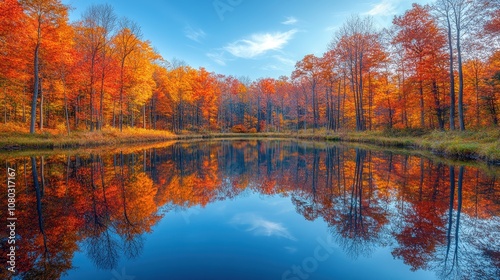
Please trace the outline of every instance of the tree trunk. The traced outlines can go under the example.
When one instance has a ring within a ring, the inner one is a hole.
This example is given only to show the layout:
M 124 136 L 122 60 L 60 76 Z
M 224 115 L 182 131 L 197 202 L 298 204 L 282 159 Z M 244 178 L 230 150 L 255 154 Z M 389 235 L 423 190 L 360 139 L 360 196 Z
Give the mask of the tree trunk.
M 116 127 L 116 114 L 115 109 L 116 105 L 115 107 L 116 102 L 114 100 L 113 102 L 113 106 L 112 121 L 112 125 L 115 129 Z
M 313 134 L 318 125 L 317 120 L 317 111 L 316 104 L 317 106 L 316 95 L 316 88 L 315 81 L 313 81 L 312 84 L 312 89 L 311 87 L 312 95 L 312 100 L 313 118 Z
M 155 96 L 153 95 L 151 99 L 151 102 L 149 106 L 150 108 L 149 114 L 150 122 L 150 128 L 155 129 L 156 129 L 154 119 L 153 117 L 154 113 L 154 100 Z
M 68 103 L 67 96 L 65 88 L 64 89 L 64 103 L 65 117 L 67 132 L 68 135 L 70 135 L 70 129 L 69 118 L 68 107 Z
M 104 115 L 103 111 L 104 97 L 104 78 L 105 80 L 104 68 L 103 71 L 101 79 L 100 99 L 99 112 L 97 120 L 98 124 L 97 125 L 97 130 L 101 130 L 103 125 Z
M 34 84 L 32 101 L 31 108 L 31 118 L 30 129 L 30 133 L 33 134 L 35 133 L 36 111 L 38 94 L 39 82 L 39 53 L 40 43 L 39 41 L 36 45 L 34 53 Z
M 143 119 L 143 129 L 146 129 L 146 107 L 145 103 L 142 107 Z
M 460 129 L 461 131 L 465 131 L 464 109 L 463 106 L 463 91 L 464 87 L 463 74 L 462 57 L 461 53 L 460 32 L 460 28 L 459 30 L 457 26 L 457 48 L 458 70 L 459 83 L 458 98 L 458 113 Z
M 476 61 L 475 74 L 474 84 L 476 107 L 476 126 L 479 127 L 480 125 L 480 115 L 479 96 L 479 73 L 478 75 L 479 70 L 478 68 L 480 62 Z
M 94 119 L 93 120 L 94 111 L 94 107 L 93 109 L 94 103 L 94 58 L 92 58 L 92 70 L 90 84 L 90 90 L 89 107 L 90 121 L 89 123 L 90 127 L 90 131 L 93 131 L 94 129 L 93 123 Z
M 369 124 L 368 126 L 368 130 L 372 131 L 372 113 L 373 107 L 372 109 L 373 103 L 373 97 L 371 81 L 371 72 L 369 72 L 368 75 L 368 120 Z
M 363 101 L 364 97 L 363 78 L 363 53 L 360 54 L 359 63 L 359 95 L 360 125 L 360 130 L 362 131 L 366 130 L 366 123 L 364 113 L 364 108 Z
M 79 96 L 77 96 L 76 101 L 75 107 L 74 111 L 75 111 L 74 119 L 75 125 L 75 129 L 77 129 L 79 124 L 78 114 L 79 112 Z
M 446 18 L 447 20 L 448 36 L 449 58 L 449 65 L 450 87 L 450 130 L 455 130 L 455 88 L 454 75 L 453 54 L 452 33 L 450 19 L 448 13 Z
M 123 59 L 121 64 L 120 81 L 120 94 L 119 105 L 120 109 L 119 122 L 119 129 L 121 133 L 123 126 L 123 93 L 124 73 L 123 75 L 124 67 L 124 61 Z
M 97 130 L 102 130 L 102 128 L 104 120 L 104 114 L 103 110 L 104 104 L 104 88 L 106 68 L 106 59 L 105 50 L 104 48 L 102 56 L 103 62 L 101 78 L 100 96 L 99 113 L 97 119 Z
M 51 113 L 50 100 L 47 95 L 47 99 L 46 97 L 47 101 L 46 102 L 47 104 L 45 106 L 46 110 L 44 110 L 48 113 L 46 113 L 46 117 L 43 118 L 46 119 L 45 123 L 47 127 L 50 127 L 50 123 L 51 117 L 50 119 Z
M 420 124 L 421 128 L 425 128 L 425 112 L 424 101 L 423 84 L 422 80 L 420 80 L 419 83 L 420 102 Z
M 130 124 L 131 122 L 131 127 L 134 128 L 135 124 L 135 116 L 133 107 L 132 105 L 130 109 L 131 115 L 131 119 Z
M 304 89 L 305 100 L 304 109 L 305 107 L 304 120 L 303 122 L 304 124 L 303 130 L 304 128 L 304 133 L 306 133 L 307 129 L 307 119 L 308 111 L 307 106 L 308 102 L 307 102 L 308 100 L 306 91 Z
M 256 126 L 257 132 L 261 132 L 260 125 L 261 120 L 260 107 L 260 93 L 259 91 L 257 98 L 257 128 Z
M 40 114 L 39 125 L 40 131 L 43 131 L 44 117 L 43 106 L 44 102 L 44 98 L 42 86 L 42 81 L 40 78 L 40 91 L 39 89 L 40 95 Z
M 8 123 L 7 122 L 7 96 L 6 87 L 4 84 L 4 124 Z
M 341 115 L 340 109 L 341 111 L 341 82 L 339 79 L 338 84 L 337 98 L 336 113 L 337 114 L 336 121 L 336 130 L 340 129 L 341 125 L 341 121 L 340 119 Z
M 23 92 L 23 94 L 25 98 L 23 98 L 22 105 L 23 105 L 22 108 L 22 117 L 23 123 L 26 123 L 26 119 L 25 104 L 25 100 L 27 99 L 26 96 L 26 91 L 24 87 Z

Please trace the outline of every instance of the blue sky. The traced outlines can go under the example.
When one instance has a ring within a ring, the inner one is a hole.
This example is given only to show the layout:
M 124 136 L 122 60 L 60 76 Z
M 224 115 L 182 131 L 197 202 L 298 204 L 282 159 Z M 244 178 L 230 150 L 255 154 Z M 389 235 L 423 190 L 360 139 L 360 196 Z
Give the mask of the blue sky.
M 72 21 L 78 20 L 87 7 L 92 4 L 107 3 L 113 6 L 118 17 L 126 17 L 138 23 L 143 33 L 143 39 L 151 41 L 156 50 L 166 59 L 170 61 L 174 59 L 181 60 L 195 68 L 204 67 L 209 71 L 239 77 L 246 76 L 250 78 L 289 76 L 293 70 L 296 61 L 311 53 L 320 56 L 325 52 L 337 29 L 353 14 L 370 15 L 378 27 L 389 26 L 395 14 L 401 14 L 411 7 L 411 3 L 416 2 L 422 4 L 430 3 L 431 0 L 350 0 L 345 1 L 327 0 L 165 0 L 96 0 L 92 1 L 74 0 L 62 0 L 73 8 L 69 16 Z

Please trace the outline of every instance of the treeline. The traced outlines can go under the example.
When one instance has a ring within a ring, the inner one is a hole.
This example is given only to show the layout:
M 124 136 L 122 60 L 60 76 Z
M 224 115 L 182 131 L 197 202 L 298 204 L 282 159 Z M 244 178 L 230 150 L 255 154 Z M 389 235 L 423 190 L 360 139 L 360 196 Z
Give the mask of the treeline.
M 439 0 L 431 6 L 415 5 L 402 15 L 395 17 L 391 28 L 376 30 L 371 19 L 353 16 L 337 31 L 323 56 L 306 55 L 296 66 L 290 77 L 262 78 L 255 81 L 212 73 L 203 68 L 196 69 L 177 61 L 168 62 L 157 53 L 150 42 L 142 39 L 140 26 L 125 18 L 118 18 L 110 5 L 93 5 L 86 10 L 79 21 L 69 23 L 67 7 L 57 0 L 5 0 L 0 3 L 0 87 L 2 95 L 3 123 L 15 123 L 33 132 L 48 129 L 69 133 L 73 130 L 99 130 L 105 127 L 135 127 L 170 130 L 177 132 L 190 131 L 254 132 L 271 131 L 298 131 L 302 129 L 363 130 L 402 128 L 447 129 L 474 127 L 498 126 L 500 114 L 500 6 L 497 0 Z

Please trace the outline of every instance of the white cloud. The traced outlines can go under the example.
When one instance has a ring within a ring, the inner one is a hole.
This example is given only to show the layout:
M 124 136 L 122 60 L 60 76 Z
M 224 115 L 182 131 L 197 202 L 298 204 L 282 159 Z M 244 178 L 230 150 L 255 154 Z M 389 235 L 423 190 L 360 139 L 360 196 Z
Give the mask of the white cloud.
M 225 46 L 223 49 L 231 54 L 236 57 L 243 58 L 254 58 L 265 53 L 269 51 L 278 50 L 282 49 L 292 38 L 297 31 L 295 28 L 286 32 L 255 34 L 251 35 L 249 38 L 236 41 Z
M 365 15 L 376 16 L 391 16 L 396 14 L 397 13 L 397 9 L 396 4 L 394 0 L 383 0 L 379 3 L 374 5 L 372 5 L 372 9 L 365 13 L 364 12 Z
M 289 66 L 294 66 L 296 63 L 297 62 L 293 60 L 282 56 L 280 55 L 274 55 L 273 57 L 279 61 L 283 64 Z
M 202 39 L 206 37 L 206 34 L 202 29 L 198 28 L 199 29 L 194 29 L 190 26 L 186 26 L 184 29 L 184 33 L 186 37 L 194 41 L 199 43 Z
M 252 232 L 258 236 L 273 236 L 282 237 L 291 240 L 295 241 L 297 240 L 294 236 L 289 233 L 288 229 L 283 226 L 282 224 L 270 221 L 256 215 L 252 213 L 246 213 L 244 214 L 238 214 L 233 217 L 230 223 L 237 225 L 244 225 L 249 227 L 245 231 Z
M 269 65 L 265 65 L 264 67 L 260 68 L 265 71 L 275 71 L 284 70 L 282 69 L 277 66 L 272 64 L 267 64 Z
M 297 23 L 299 21 L 294 17 L 286 17 L 286 20 L 283 22 L 281 22 L 282 24 L 287 25 L 293 25 Z
M 222 66 L 225 66 L 226 64 L 227 59 L 225 58 L 223 53 L 221 52 L 220 52 L 213 51 L 206 54 L 207 56 L 208 57 L 216 63 Z
M 334 25 L 330 26 L 327 26 L 325 29 L 326 32 L 331 32 L 337 30 L 339 27 L 339 25 Z

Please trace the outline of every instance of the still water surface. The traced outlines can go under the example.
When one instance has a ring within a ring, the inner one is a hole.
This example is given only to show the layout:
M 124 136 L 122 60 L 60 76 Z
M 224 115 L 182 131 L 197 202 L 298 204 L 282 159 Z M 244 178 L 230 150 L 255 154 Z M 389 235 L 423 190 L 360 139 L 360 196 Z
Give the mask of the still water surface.
M 17 279 L 112 279 L 116 280 L 167 279 L 500 279 L 500 170 L 431 160 L 426 158 L 341 146 L 276 140 L 224 141 L 179 143 L 144 149 L 123 149 L 111 152 L 24 157 L 9 157 L 5 162 L 16 169 L 17 217 Z M 2 264 L 7 261 L 6 233 L 2 231 Z M 1 200 L 0 209 L 7 209 L 7 200 Z M 2 266 L 1 279 L 10 275 Z M 3 171 L 2 183 L 7 180 Z

